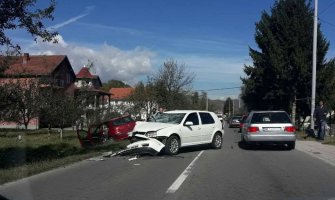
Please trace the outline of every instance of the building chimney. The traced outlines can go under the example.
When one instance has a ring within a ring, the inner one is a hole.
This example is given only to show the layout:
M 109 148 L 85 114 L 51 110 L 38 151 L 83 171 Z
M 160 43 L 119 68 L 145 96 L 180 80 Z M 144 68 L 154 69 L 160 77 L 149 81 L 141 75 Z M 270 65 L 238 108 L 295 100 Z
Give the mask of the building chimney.
M 23 56 L 23 64 L 25 64 L 29 61 L 30 57 L 29 59 L 29 53 L 24 53 Z

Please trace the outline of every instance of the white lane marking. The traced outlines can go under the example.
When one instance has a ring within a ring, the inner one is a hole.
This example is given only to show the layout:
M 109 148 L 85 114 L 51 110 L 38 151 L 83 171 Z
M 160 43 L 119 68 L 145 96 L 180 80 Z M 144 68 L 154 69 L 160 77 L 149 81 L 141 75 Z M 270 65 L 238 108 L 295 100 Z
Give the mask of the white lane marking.
M 180 175 L 174 182 L 167 190 L 166 193 L 175 193 L 186 179 L 191 172 L 192 168 L 193 168 L 196 161 L 201 155 L 203 152 L 202 150 L 188 166 Z

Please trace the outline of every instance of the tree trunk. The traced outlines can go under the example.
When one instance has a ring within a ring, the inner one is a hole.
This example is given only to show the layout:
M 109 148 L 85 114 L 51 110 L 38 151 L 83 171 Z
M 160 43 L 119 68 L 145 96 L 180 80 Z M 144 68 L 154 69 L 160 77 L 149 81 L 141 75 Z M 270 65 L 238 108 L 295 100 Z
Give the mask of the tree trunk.
M 51 124 L 49 122 L 48 127 L 48 135 L 50 138 L 51 134 Z
M 63 134 L 63 127 L 61 127 L 60 130 L 60 139 L 62 142 Z
M 295 127 L 296 123 L 296 96 L 295 94 L 293 103 L 292 108 L 292 123 Z

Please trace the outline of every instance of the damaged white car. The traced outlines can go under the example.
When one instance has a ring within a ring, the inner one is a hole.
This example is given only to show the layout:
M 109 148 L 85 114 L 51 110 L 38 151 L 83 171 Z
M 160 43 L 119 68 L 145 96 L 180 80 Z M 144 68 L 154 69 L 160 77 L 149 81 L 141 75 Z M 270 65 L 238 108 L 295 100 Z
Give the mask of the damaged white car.
M 138 135 L 143 135 L 149 138 L 153 138 L 161 142 L 165 147 L 164 149 L 166 154 L 171 155 L 176 155 L 181 147 L 204 144 L 211 144 L 212 148 L 219 149 L 222 147 L 222 139 L 224 132 L 222 128 L 222 124 L 215 113 L 206 111 L 188 110 L 176 110 L 157 114 L 147 122 L 136 125 L 134 129 L 129 135 L 137 142 Z M 145 141 L 141 141 L 136 145 L 140 144 Z

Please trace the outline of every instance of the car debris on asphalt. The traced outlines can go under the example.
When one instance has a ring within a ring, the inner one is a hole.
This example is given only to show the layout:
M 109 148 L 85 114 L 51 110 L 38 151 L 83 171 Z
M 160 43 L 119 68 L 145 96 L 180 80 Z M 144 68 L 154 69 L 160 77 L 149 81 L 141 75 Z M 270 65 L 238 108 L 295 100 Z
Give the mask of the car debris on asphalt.
M 139 134 L 137 134 L 132 137 L 135 137 L 139 140 L 128 145 L 127 144 L 127 148 L 123 150 L 121 150 L 113 154 L 110 155 L 112 156 L 122 156 L 143 155 L 147 155 L 156 156 L 159 152 L 160 154 L 161 150 L 165 147 L 165 145 L 156 139 L 147 137 L 147 136 Z
M 156 139 L 152 138 L 150 138 L 144 135 L 137 134 L 132 137 L 136 137 L 137 141 L 127 145 L 127 148 L 119 151 L 115 152 L 110 151 L 103 154 L 103 157 L 124 156 L 136 156 L 128 159 L 130 160 L 128 161 L 134 160 L 138 158 L 143 155 L 147 155 L 154 156 L 158 155 L 165 146 L 165 145 Z
M 94 157 L 96 158 L 89 158 L 88 161 L 104 161 L 104 159 L 99 157 Z

